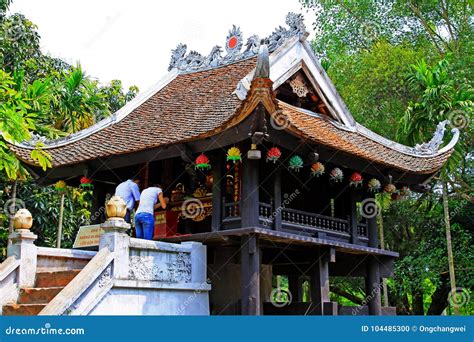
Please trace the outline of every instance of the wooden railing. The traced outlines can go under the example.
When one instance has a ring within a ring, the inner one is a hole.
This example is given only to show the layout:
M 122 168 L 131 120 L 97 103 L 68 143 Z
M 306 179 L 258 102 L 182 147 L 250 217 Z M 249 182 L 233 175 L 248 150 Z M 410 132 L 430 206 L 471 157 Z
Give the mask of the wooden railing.
M 349 238 L 351 234 L 350 220 L 331 217 L 299 210 L 287 208 L 281 208 L 278 214 L 281 214 L 282 226 L 294 230 L 300 230 L 308 232 L 322 232 L 326 231 L 331 234 L 345 238 Z M 261 225 L 268 228 L 272 226 L 275 217 L 277 213 L 273 209 L 273 205 L 271 204 L 260 202 L 258 210 Z M 235 225 L 236 220 L 240 219 L 240 202 L 230 202 L 228 203 L 223 203 L 223 215 L 224 221 L 232 221 Z M 367 223 L 357 223 L 357 230 L 358 236 L 363 239 L 367 238 Z
M 282 210 L 282 222 L 287 223 L 301 225 L 306 226 L 348 234 L 350 233 L 349 221 L 337 218 L 329 217 L 323 215 L 292 209 L 286 208 Z
M 259 216 L 266 219 L 271 219 L 273 215 L 272 205 L 270 204 L 260 202 L 259 205 Z
M 231 202 L 227 203 L 224 203 L 223 208 L 223 218 L 226 219 L 232 218 L 236 218 L 240 217 L 240 203 L 238 202 Z
M 359 236 L 363 237 L 367 237 L 367 224 L 365 223 L 358 223 L 357 231 Z

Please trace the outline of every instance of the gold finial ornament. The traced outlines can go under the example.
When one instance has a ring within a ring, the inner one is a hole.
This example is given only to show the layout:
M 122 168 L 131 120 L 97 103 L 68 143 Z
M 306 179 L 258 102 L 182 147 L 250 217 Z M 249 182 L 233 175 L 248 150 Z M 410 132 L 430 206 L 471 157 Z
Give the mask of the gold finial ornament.
M 118 220 L 123 221 L 126 214 L 126 210 L 127 210 L 125 201 L 122 197 L 115 195 L 110 198 L 110 199 L 106 205 L 106 211 L 108 219 L 114 220 Z
M 32 215 L 29 210 L 25 209 L 19 209 L 14 216 L 14 228 L 17 229 L 29 229 L 32 227 L 33 221 Z

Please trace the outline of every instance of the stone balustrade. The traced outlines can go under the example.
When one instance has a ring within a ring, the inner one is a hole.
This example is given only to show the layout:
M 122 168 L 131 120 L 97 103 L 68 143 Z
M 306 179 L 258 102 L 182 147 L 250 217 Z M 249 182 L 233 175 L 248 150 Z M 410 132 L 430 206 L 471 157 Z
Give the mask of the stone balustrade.
M 38 247 L 33 244 L 37 236 L 26 229 L 18 229 L 10 236 L 12 243 L 8 250 L 9 257 L 0 266 L 0 305 L 16 300 L 20 288 L 34 286 L 36 271 L 44 269 L 64 270 L 83 269 L 41 310 L 40 315 L 200 315 L 209 315 L 209 296 L 210 286 L 207 281 L 206 247 L 199 242 L 186 242 L 175 244 L 130 238 L 127 232 L 131 227 L 119 217 L 112 217 L 100 226 L 105 232 L 100 236 L 99 252 Z

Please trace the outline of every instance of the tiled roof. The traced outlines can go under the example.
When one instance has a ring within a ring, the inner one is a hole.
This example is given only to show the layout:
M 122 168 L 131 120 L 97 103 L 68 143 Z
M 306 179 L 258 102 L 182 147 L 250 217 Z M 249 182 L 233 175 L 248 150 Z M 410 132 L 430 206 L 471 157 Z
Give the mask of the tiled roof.
M 238 82 L 255 67 L 256 59 L 252 58 L 222 67 L 204 71 L 179 75 L 163 88 L 135 109 L 122 120 L 77 141 L 55 148 L 48 148 L 47 152 L 52 156 L 53 167 L 73 164 L 98 158 L 144 150 L 172 143 L 189 140 L 223 125 L 227 119 L 234 115 L 242 102 L 233 93 Z M 36 165 L 30 155 L 31 149 L 11 145 L 11 148 L 18 158 L 29 164 Z
M 434 156 L 418 156 L 412 155 L 398 151 L 364 135 L 356 131 L 351 131 L 340 127 L 329 119 L 325 117 L 308 114 L 298 108 L 289 105 L 283 102 L 279 101 L 279 106 L 288 121 L 290 130 L 315 142 L 328 147 L 345 152 L 352 155 L 384 165 L 402 170 L 419 174 L 430 174 L 439 170 L 452 153 L 452 149 L 442 154 Z
M 60 146 L 46 149 L 52 157 L 53 167 L 71 165 L 90 160 L 145 150 L 165 145 L 194 140 L 210 134 L 219 129 L 223 130 L 242 119 L 246 115 L 235 116 L 242 112 L 242 102 L 233 94 L 239 81 L 255 67 L 256 59 L 252 58 L 222 67 L 193 73 L 181 74 L 134 109 L 121 120 L 80 139 Z M 348 129 L 328 118 L 309 114 L 303 110 L 278 101 L 278 105 L 290 124 L 288 128 L 294 134 L 308 138 L 317 143 L 370 161 L 416 174 L 431 174 L 439 170 L 453 150 L 433 156 L 418 156 L 403 152 L 380 141 L 371 138 L 354 129 Z M 25 163 L 35 165 L 30 155 L 31 149 L 12 145 L 11 149 Z M 260 97 L 267 97 L 268 93 L 257 91 L 257 97 L 246 101 L 255 102 Z M 261 81 L 257 87 L 271 88 L 271 83 Z

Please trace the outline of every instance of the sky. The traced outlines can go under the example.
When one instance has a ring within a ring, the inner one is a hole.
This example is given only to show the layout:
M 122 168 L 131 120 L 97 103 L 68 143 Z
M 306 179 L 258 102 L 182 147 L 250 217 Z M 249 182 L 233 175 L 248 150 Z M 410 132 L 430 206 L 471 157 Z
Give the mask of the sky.
M 92 77 L 106 83 L 114 79 L 122 79 L 124 86 L 137 85 L 143 92 L 162 78 L 167 73 L 171 52 L 179 42 L 187 44 L 189 50 L 196 50 L 205 56 L 215 44 L 224 47 L 226 37 L 233 24 L 240 26 L 244 41 L 253 33 L 265 38 L 279 25 L 286 27 L 285 20 L 286 14 L 291 11 L 304 14 L 307 28 L 311 35 L 311 24 L 314 16 L 302 9 L 298 0 L 249 0 L 227 1 L 203 0 L 198 1 L 94 0 L 14 0 L 10 8 L 11 13 L 20 12 L 36 24 L 41 38 L 41 47 L 43 52 L 63 59 L 72 64 L 80 62 L 84 70 Z

